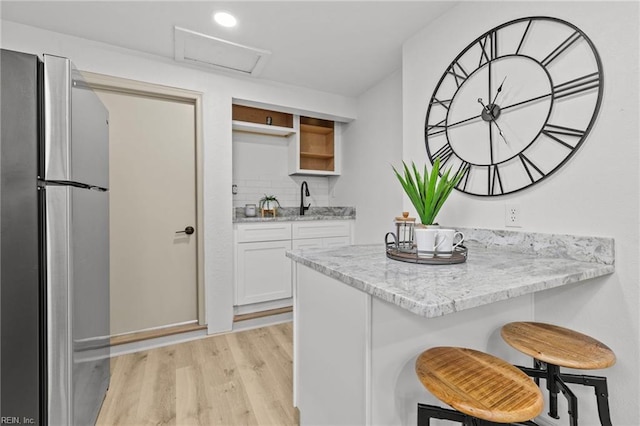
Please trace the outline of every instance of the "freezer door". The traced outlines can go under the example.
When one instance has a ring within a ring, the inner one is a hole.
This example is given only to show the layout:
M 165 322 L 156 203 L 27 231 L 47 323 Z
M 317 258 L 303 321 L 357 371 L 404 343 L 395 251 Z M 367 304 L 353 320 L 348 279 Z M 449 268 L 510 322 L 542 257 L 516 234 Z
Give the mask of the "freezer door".
M 48 340 L 49 346 L 49 424 L 63 424 L 84 425 L 94 424 L 109 383 L 109 260 L 108 193 L 66 186 L 46 186 L 48 277 L 47 287 L 49 306 Z
M 109 138 L 108 125 L 108 112 L 97 96 L 88 86 L 80 74 L 68 59 L 44 54 L 45 69 L 44 73 L 45 111 L 45 174 L 44 179 L 50 181 L 70 181 L 104 188 L 108 188 L 108 142 Z

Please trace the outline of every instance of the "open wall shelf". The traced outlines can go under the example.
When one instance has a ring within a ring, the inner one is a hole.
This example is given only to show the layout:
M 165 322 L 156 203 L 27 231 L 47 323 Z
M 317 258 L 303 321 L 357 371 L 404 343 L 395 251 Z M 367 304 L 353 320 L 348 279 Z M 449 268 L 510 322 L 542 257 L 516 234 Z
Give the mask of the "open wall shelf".
M 339 147 L 340 139 L 336 129 L 339 129 L 339 124 L 334 121 L 286 113 L 278 111 L 233 104 L 232 109 L 232 128 L 234 132 L 242 132 L 272 136 L 287 137 L 289 146 L 289 174 L 312 175 L 320 175 L 324 176 L 340 174 Z

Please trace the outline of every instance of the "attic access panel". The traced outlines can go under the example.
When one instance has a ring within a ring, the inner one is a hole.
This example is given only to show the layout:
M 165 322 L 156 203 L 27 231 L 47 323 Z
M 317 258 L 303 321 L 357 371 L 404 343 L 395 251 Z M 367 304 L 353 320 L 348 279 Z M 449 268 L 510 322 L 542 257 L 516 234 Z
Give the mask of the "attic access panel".
M 174 26 L 175 45 L 174 58 L 177 61 L 190 63 L 196 65 L 209 67 L 221 70 L 237 72 L 247 75 L 258 76 L 263 69 L 269 56 L 271 55 L 271 51 L 246 46 L 186 29 Z

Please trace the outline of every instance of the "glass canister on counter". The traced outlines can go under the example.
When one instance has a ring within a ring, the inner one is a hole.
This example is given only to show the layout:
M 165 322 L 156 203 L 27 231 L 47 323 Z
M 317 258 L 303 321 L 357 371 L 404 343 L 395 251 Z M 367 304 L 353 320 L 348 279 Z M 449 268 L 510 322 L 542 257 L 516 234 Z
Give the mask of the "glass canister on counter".
M 416 218 L 409 217 L 409 212 L 403 212 L 401 217 L 396 217 L 394 222 L 396 226 L 396 233 L 398 241 L 398 250 L 406 252 L 411 252 L 413 249 L 414 236 L 415 222 Z

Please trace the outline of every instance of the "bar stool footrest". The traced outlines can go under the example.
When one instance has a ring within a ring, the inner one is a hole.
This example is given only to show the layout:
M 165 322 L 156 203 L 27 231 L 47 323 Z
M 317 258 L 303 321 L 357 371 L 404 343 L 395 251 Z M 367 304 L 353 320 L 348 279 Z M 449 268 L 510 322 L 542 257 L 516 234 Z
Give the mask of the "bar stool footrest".
M 430 426 L 430 419 L 434 419 L 449 420 L 458 422 L 465 426 L 504 426 L 506 423 L 497 423 L 475 418 L 467 415 L 458 411 L 437 406 L 418 403 L 418 417 L 417 426 Z M 513 423 L 509 423 L 509 425 L 520 426 L 538 426 L 538 424 L 532 421 L 524 421 L 526 422 Z

